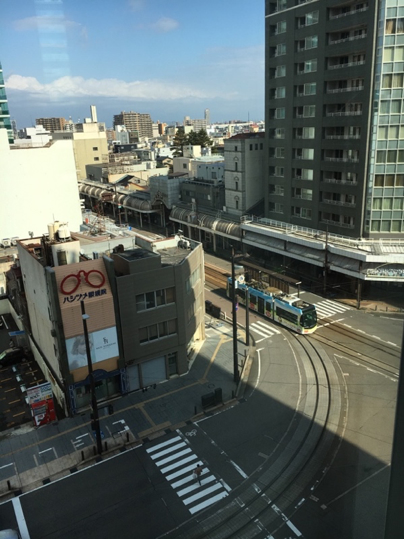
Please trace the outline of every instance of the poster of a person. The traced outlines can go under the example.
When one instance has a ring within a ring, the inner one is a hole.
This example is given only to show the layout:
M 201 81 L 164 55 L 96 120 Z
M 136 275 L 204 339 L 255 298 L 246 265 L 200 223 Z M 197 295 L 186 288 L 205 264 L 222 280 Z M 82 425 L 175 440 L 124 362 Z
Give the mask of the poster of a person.
M 86 344 L 84 335 L 79 335 L 67 341 L 67 350 L 70 370 L 74 370 L 83 366 L 87 366 L 88 362 L 87 359 Z M 89 338 L 90 351 L 92 351 L 93 346 L 92 337 L 90 333 Z

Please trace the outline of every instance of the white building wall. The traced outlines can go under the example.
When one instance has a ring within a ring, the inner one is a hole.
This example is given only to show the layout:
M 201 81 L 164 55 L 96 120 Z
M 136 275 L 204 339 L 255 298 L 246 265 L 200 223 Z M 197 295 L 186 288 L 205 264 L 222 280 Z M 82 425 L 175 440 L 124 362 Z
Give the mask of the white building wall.
M 18 244 L 18 251 L 27 304 L 31 325 L 32 335 L 41 350 L 52 366 L 58 376 L 61 378 L 61 374 L 58 361 L 56 357 L 54 345 L 55 340 L 50 333 L 53 327 L 50 318 L 48 292 L 46 284 L 45 269 L 33 256 Z M 45 375 L 47 371 L 46 367 L 42 369 Z
M 1 189 L 0 238 L 16 236 L 23 238 L 29 237 L 29 231 L 33 232 L 34 236 L 40 236 L 48 231 L 47 225 L 55 220 L 68 223 L 70 230 L 79 230 L 82 220 L 78 187 L 76 179 L 76 169 L 71 141 L 60 141 L 53 143 L 50 147 L 13 149 L 8 145 L 7 130 L 0 130 L 0 167 Z

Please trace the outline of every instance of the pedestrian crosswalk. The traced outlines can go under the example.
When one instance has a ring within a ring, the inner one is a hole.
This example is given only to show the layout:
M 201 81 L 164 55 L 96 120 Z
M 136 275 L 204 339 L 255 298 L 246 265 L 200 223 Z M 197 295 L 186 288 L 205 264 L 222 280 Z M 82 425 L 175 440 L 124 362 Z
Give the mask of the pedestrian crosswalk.
M 315 304 L 317 313 L 317 318 L 319 319 L 323 318 L 327 318 L 336 314 L 340 314 L 345 312 L 351 310 L 351 307 L 329 300 L 325 300 Z
M 201 484 L 197 480 L 193 478 L 193 471 L 202 460 L 194 454 L 188 442 L 179 435 L 166 441 L 149 448 L 146 451 L 180 498 L 191 514 L 196 513 L 225 497 L 231 489 L 225 482 L 216 478 L 204 464 L 200 478 Z
M 260 342 L 266 338 L 272 337 L 276 334 L 280 334 L 280 331 L 273 326 L 270 325 L 265 323 L 258 320 L 258 321 L 255 322 L 250 324 L 250 330 L 253 331 L 262 337 L 263 338 L 256 342 Z

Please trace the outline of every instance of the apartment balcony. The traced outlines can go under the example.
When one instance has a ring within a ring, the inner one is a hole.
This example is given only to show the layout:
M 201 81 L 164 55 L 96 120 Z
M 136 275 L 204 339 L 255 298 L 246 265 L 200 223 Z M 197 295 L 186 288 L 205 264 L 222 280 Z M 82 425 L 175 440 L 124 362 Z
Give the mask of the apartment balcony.
M 351 67 L 356 66 L 363 65 L 365 64 L 365 60 L 360 60 L 358 61 L 353 61 L 345 63 L 340 64 L 336 64 L 332 65 L 328 64 L 327 69 L 329 70 L 333 70 Z
M 324 183 L 328 183 L 332 184 L 350 186 L 357 186 L 358 184 L 359 183 L 355 180 L 345 180 L 341 179 L 331 178 L 324 177 L 322 180 Z
M 367 37 L 367 33 L 364 33 L 359 35 L 346 37 L 345 38 L 333 39 L 331 35 L 328 41 L 328 45 L 334 45 L 349 42 L 355 41 L 361 39 L 363 39 Z
M 325 156 L 324 159 L 324 161 L 328 162 L 347 163 L 357 163 L 359 162 L 359 158 L 355 157 L 331 157 Z
M 354 224 L 339 222 L 328 219 L 326 219 L 322 218 L 320 222 L 326 224 L 328 224 L 333 226 L 340 227 L 348 229 L 354 229 Z
M 356 207 L 356 203 L 354 202 L 348 202 L 337 200 L 327 199 L 323 199 L 322 202 L 328 204 L 339 206 L 350 207 Z
M 340 11 L 336 9 L 331 11 L 329 15 L 329 20 L 331 20 L 340 19 L 345 17 L 349 17 L 353 15 L 357 15 L 366 11 L 370 8 L 369 7 L 368 5 L 365 6 L 359 9 L 353 9 L 348 11 L 342 12 L 337 12 Z
M 324 137 L 324 139 L 331 140 L 358 140 L 360 139 L 360 135 L 337 135 L 325 134 Z
M 358 110 L 360 111 L 343 111 L 327 112 L 326 110 L 326 117 L 339 117 L 354 116 L 358 116 L 362 115 L 362 110 Z
M 362 86 L 355 86 L 357 87 L 351 86 L 352 87 L 334 88 L 326 88 L 326 93 L 329 94 L 334 94 L 348 92 L 353 92 L 360 91 L 364 89 L 364 85 L 360 85 Z

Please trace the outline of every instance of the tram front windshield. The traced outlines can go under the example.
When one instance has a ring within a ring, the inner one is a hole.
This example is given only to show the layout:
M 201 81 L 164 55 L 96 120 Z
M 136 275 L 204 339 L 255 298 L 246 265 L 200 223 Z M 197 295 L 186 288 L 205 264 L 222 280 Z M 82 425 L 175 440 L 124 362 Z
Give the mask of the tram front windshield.
M 311 328 L 316 326 L 317 322 L 317 316 L 316 311 L 314 305 L 306 310 L 303 311 L 301 318 L 301 323 L 302 327 L 307 328 Z

